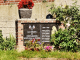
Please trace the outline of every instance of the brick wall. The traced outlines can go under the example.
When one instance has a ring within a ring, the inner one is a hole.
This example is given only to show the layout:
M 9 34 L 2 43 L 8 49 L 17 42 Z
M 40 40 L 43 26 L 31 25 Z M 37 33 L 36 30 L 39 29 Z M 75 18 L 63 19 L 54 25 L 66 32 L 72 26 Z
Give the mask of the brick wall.
M 6 5 L 13 4 L 17 4 L 20 3 L 18 2 L 22 0 L 20 0 L 0 0 L 0 5 Z M 55 0 L 33 0 L 34 3 L 43 2 L 41 1 L 53 2 Z

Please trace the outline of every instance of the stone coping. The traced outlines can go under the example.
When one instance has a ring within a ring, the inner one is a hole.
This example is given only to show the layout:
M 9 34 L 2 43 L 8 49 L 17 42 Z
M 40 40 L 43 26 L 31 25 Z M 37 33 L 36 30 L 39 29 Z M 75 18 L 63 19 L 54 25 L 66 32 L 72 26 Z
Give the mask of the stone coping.
M 61 22 L 57 22 L 56 19 L 37 19 L 39 20 L 31 19 L 18 19 L 17 21 L 20 23 L 59 23 Z
M 29 9 L 23 8 L 25 9 L 22 8 L 18 10 L 31 10 L 33 9 Z
M 38 21 L 36 19 L 26 18 L 22 18 L 20 19 L 16 19 L 19 20 L 33 20 Z M 52 20 L 52 21 L 57 19 L 37 19 L 40 20 Z

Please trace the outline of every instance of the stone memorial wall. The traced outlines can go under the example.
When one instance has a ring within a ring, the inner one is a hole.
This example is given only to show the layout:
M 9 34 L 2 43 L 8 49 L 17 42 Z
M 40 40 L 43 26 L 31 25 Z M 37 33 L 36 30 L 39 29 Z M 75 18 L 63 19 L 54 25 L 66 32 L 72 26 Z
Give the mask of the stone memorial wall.
M 50 32 L 54 29 L 51 27 L 55 26 L 57 30 L 59 28 L 60 22 L 57 22 L 57 21 L 53 19 L 39 20 L 33 20 L 27 19 L 29 20 L 24 19 L 26 20 L 22 19 L 20 19 L 16 21 L 16 27 L 17 25 L 16 30 L 16 36 L 18 48 L 20 50 L 24 50 L 25 46 L 27 42 L 28 41 L 34 39 L 38 39 L 40 40 L 36 43 L 40 43 L 44 42 L 47 43 L 45 42 L 50 42 L 50 38 L 52 37 L 50 37 L 52 33 Z M 55 31 L 54 30 L 54 32 L 55 32 Z

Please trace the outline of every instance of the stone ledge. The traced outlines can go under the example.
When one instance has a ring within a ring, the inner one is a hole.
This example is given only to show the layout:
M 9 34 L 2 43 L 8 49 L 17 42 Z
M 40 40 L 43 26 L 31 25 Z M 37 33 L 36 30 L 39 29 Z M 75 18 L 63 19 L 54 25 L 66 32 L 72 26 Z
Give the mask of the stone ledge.
M 61 23 L 56 21 L 58 20 L 54 19 L 43 19 L 45 20 L 41 19 L 37 20 L 33 19 L 18 19 L 17 21 L 20 23 Z
M 35 19 L 27 18 L 23 18 L 21 19 L 16 19 L 19 20 L 33 20 L 38 21 Z M 55 19 L 37 19 L 41 21 L 42 20 L 57 20 Z

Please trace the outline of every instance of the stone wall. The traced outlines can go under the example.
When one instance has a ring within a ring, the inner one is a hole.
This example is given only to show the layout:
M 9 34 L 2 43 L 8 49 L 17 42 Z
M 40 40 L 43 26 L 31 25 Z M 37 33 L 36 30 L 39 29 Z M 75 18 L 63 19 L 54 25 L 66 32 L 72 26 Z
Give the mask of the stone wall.
M 13 4 L 17 4 L 22 0 L 0 0 L 0 5 L 6 5 Z M 35 3 L 37 3 L 45 1 L 49 2 L 53 2 L 55 0 L 31 0 Z
M 60 6 L 62 4 L 64 7 L 67 3 L 67 5 L 73 5 L 71 4 L 75 2 L 76 1 L 77 1 L 77 5 L 80 5 L 80 0 L 55 0 L 55 2 L 54 0 L 55 5 Z
M 12 5 L 0 5 L 0 30 L 2 30 L 3 37 L 9 37 L 9 36 L 11 33 L 14 37 L 16 34 L 14 33 L 16 33 L 15 29 L 16 25 L 15 27 L 15 22 L 18 18 L 19 20 L 18 8 L 16 4 Z M 31 18 L 32 20 L 37 19 L 38 20 L 47 18 L 46 17 L 46 16 L 48 13 L 46 6 L 48 3 L 35 3 L 35 4 L 32 11 L 32 17 Z
M 32 11 L 32 17 L 30 18 L 34 19 L 38 19 L 36 20 L 41 19 L 46 19 L 46 17 L 49 13 L 48 9 L 50 8 L 46 6 L 49 5 L 53 4 L 51 3 L 53 2 L 48 2 L 44 3 L 40 2 L 42 3 L 35 3 L 35 4 Z
M 19 19 L 18 9 L 17 4 L 11 4 L 7 5 L 0 5 L 0 30 L 2 30 L 3 37 L 9 37 L 9 36 L 11 33 L 14 37 L 16 35 L 15 32 L 16 34 L 15 27 L 15 22 L 18 18 Z M 62 3 L 63 7 L 67 4 L 68 5 L 73 5 L 71 4 L 75 1 L 69 0 L 56 0 L 53 2 L 48 2 L 44 3 L 42 2 L 38 3 L 34 3 L 34 6 L 32 10 L 32 14 L 31 19 L 33 20 L 37 19 L 38 20 L 43 20 L 47 18 L 45 17 L 49 14 L 48 9 L 51 7 L 46 7 L 47 5 L 51 5 L 53 3 L 58 6 L 59 4 L 59 7 Z M 80 1 L 78 0 L 77 5 L 80 5 L 79 3 Z
M 11 33 L 14 37 L 15 35 L 15 20 L 19 18 L 18 13 L 18 9 L 16 5 L 11 5 L 13 6 L 9 5 L 0 5 L 0 30 L 2 30 L 3 37 L 8 37 Z

